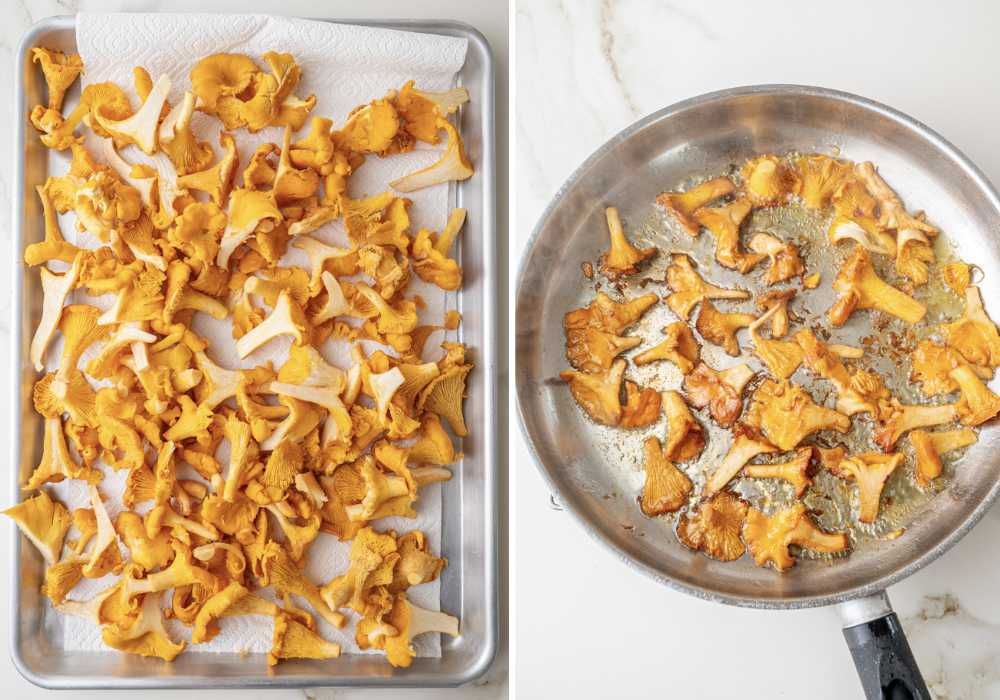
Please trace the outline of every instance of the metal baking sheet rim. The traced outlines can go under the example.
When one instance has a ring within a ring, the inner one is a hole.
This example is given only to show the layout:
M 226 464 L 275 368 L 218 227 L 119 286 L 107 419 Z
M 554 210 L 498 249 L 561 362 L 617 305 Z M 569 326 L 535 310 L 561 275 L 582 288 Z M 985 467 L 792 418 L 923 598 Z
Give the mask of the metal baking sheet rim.
M 61 652 L 65 658 L 85 657 L 78 673 L 55 673 L 37 670 L 26 658 L 22 630 L 22 539 L 16 527 L 10 523 L 11 550 L 14 560 L 10 575 L 10 657 L 16 669 L 29 682 L 48 689 L 146 689 L 359 687 L 450 687 L 472 682 L 487 671 L 497 653 L 499 638 L 498 609 L 498 500 L 497 427 L 492 409 L 496 399 L 496 272 L 494 61 L 491 47 L 483 35 L 471 25 L 451 20 L 361 20 L 344 23 L 463 37 L 468 40 L 469 54 L 480 64 L 475 72 L 469 70 L 469 56 L 459 75 L 463 85 L 478 87 L 480 157 L 476 177 L 457 186 L 459 205 L 477 196 L 481 210 L 481 310 L 482 333 L 476 344 L 480 399 L 482 418 L 480 430 L 471 432 L 480 442 L 482 523 L 479 540 L 481 565 L 473 573 L 480 578 L 476 600 L 470 600 L 465 591 L 469 575 L 464 560 L 466 552 L 441 552 L 455 560 L 463 558 L 460 596 L 463 639 L 468 639 L 464 614 L 471 606 L 480 607 L 483 625 L 475 631 L 477 646 L 469 659 L 448 666 L 449 657 L 456 658 L 455 644 L 442 640 L 442 657 L 435 659 L 416 659 L 409 669 L 393 669 L 379 656 L 347 656 L 332 660 L 285 662 L 273 672 L 236 654 L 199 654 L 216 662 L 232 659 L 237 672 L 230 676 L 191 673 L 175 674 L 185 656 L 172 664 L 109 652 Z M 75 30 L 75 19 L 67 15 L 40 20 L 24 34 L 16 55 L 14 90 L 14 180 L 17 188 L 12 193 L 12 235 L 11 360 L 12 400 L 17 402 L 12 411 L 10 498 L 13 504 L 21 500 L 22 433 L 26 403 L 22 382 L 24 271 L 21 261 L 24 242 L 26 114 L 25 52 L 48 34 Z M 123 675 L 84 673 L 88 661 L 96 661 L 97 657 L 120 658 Z M 371 673 L 340 673 L 347 665 L 369 669 Z M 467 507 L 463 492 L 457 492 L 458 511 Z M 445 514 L 453 506 L 443 493 Z M 451 518 L 464 529 L 465 517 Z M 474 379 L 470 387 L 470 399 L 477 393 Z M 464 312 L 468 313 L 463 295 L 459 298 Z M 461 242 L 464 259 L 468 242 Z M 446 514 L 444 528 L 450 524 Z

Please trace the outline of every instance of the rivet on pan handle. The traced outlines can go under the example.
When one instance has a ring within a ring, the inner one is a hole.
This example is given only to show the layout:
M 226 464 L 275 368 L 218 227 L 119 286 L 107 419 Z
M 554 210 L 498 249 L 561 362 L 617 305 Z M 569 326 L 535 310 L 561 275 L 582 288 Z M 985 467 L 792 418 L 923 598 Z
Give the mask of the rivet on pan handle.
M 838 610 L 842 618 L 844 636 L 850 650 L 867 700 L 932 700 L 910 648 L 898 618 L 894 613 L 885 591 L 874 595 L 841 603 Z

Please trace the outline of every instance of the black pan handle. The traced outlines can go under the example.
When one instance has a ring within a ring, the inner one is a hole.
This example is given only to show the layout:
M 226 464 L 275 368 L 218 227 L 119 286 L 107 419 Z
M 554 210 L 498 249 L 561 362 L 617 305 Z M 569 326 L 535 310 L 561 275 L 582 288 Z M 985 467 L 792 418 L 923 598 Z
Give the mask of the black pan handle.
M 870 597 L 841 603 L 840 610 L 844 623 L 843 634 L 850 650 L 867 700 L 932 700 L 931 696 L 911 651 L 897 615 L 893 612 L 887 596 L 883 592 Z

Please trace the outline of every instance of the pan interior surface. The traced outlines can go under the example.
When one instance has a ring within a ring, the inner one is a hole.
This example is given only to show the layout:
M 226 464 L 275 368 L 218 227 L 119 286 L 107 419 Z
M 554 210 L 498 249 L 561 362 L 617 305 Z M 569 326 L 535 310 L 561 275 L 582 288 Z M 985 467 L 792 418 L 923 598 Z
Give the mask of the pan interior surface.
M 979 284 L 990 317 L 1000 320 L 1000 237 L 1000 200 L 984 176 L 948 143 L 925 127 L 892 110 L 857 97 L 814 88 L 767 86 L 730 90 L 697 98 L 649 116 L 607 143 L 573 175 L 544 214 L 523 257 L 516 300 L 516 389 L 522 425 L 544 476 L 557 498 L 580 519 L 586 529 L 630 564 L 661 581 L 698 596 L 741 605 L 795 607 L 832 603 L 879 590 L 936 558 L 971 527 L 1000 490 L 1000 461 L 993 457 L 1000 445 L 1000 430 L 990 423 L 982 428 L 978 440 L 957 463 L 945 488 L 892 526 L 906 528 L 901 537 L 869 538 L 848 557 L 826 560 L 804 558 L 784 575 L 754 565 L 748 558 L 724 564 L 687 549 L 674 537 L 672 520 L 644 518 L 635 500 L 643 480 L 641 457 L 608 450 L 608 436 L 587 419 L 557 375 L 569 366 L 564 356 L 563 314 L 593 298 L 593 283 L 585 284 L 579 264 L 597 260 L 607 245 L 604 207 L 617 206 L 628 227 L 664 217 L 654 203 L 657 193 L 689 183 L 692 177 L 717 175 L 755 155 L 815 152 L 874 162 L 911 211 L 925 210 L 958 257 L 979 266 L 985 273 Z M 652 291 L 663 297 L 668 291 L 655 282 L 644 289 L 630 288 L 629 296 Z M 832 278 L 825 274 L 820 286 L 829 287 Z M 718 277 L 715 267 L 706 276 Z

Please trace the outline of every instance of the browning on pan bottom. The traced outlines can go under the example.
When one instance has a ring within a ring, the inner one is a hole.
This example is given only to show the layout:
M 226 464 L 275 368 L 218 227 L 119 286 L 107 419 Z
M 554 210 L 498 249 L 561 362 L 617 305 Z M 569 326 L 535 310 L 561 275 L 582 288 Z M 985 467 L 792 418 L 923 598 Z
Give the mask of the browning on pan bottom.
M 646 479 L 637 503 L 649 518 L 677 514 L 676 536 L 684 545 L 726 562 L 749 553 L 757 564 L 783 571 L 795 564 L 797 554 L 843 555 L 862 537 L 896 538 L 905 530 L 893 526 L 939 491 L 956 455 L 977 440 L 976 427 L 1000 413 L 1000 398 L 986 387 L 1000 361 L 1000 333 L 986 314 L 969 264 L 952 260 L 944 236 L 919 212 L 912 215 L 870 162 L 854 163 L 821 155 L 763 156 L 748 160 L 734 176 L 710 179 L 685 192 L 663 192 L 657 199 L 672 233 L 655 232 L 647 248 L 629 241 L 615 207 L 606 209 L 610 245 L 597 266 L 604 280 L 590 304 L 565 314 L 566 356 L 573 369 L 560 373 L 579 406 L 597 423 L 623 430 L 647 430 L 666 415 L 666 434 L 647 436 L 640 452 Z M 636 331 L 668 310 L 672 319 L 651 338 Z M 717 441 L 726 451 L 705 449 Z

